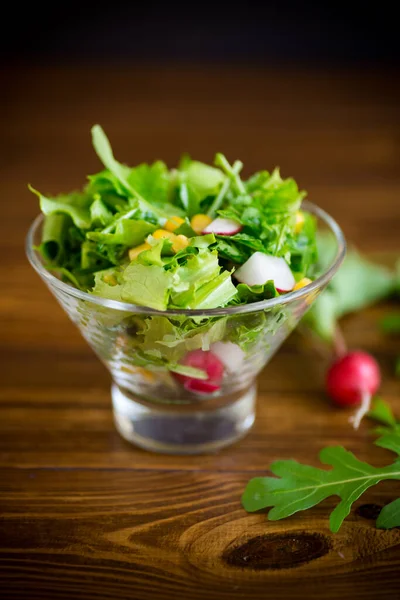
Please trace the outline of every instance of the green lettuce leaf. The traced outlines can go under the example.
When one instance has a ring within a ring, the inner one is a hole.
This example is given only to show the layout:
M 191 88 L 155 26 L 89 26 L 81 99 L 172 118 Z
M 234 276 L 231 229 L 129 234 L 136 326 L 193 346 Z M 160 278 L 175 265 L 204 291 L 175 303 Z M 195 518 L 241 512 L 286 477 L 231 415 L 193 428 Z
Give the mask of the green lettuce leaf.
M 172 215 L 179 214 L 179 209 L 168 204 L 161 199 L 162 209 L 157 204 L 157 198 L 152 197 L 152 194 L 161 192 L 164 188 L 164 180 L 166 175 L 163 170 L 162 163 L 156 163 L 154 168 L 148 165 L 142 165 L 132 169 L 118 162 L 114 157 L 110 143 L 103 130 L 99 125 L 95 125 L 92 129 L 92 138 L 94 148 L 99 158 L 107 169 L 111 172 L 120 184 L 119 189 L 123 189 L 127 195 L 137 200 L 142 210 L 150 212 L 162 218 L 167 218 Z M 133 186 L 138 186 L 141 191 L 145 193 L 148 199 L 144 198 L 143 195 Z
M 134 247 L 143 243 L 146 237 L 156 229 L 156 225 L 140 219 L 122 219 L 117 222 L 113 233 L 96 232 L 96 231 L 87 233 L 87 239 L 103 244 L 112 245 L 116 245 L 120 244 L 129 247 Z
M 160 310 L 166 310 L 168 305 L 169 295 L 173 280 L 171 274 L 162 267 L 154 265 L 150 266 L 145 266 L 138 263 L 131 263 L 125 270 L 123 275 L 124 283 L 121 290 L 121 297 L 123 301 Z
M 54 213 L 45 217 L 42 233 L 42 240 L 39 250 L 46 261 L 53 262 L 59 264 L 63 264 L 64 260 L 69 227 L 71 223 L 71 218 L 66 214 L 58 213 Z
M 179 185 L 179 198 L 182 205 L 189 217 L 202 212 L 201 204 L 207 197 L 216 195 L 226 178 L 224 174 L 218 169 L 201 162 L 191 160 L 189 156 L 184 156 L 181 160 L 178 171 Z
M 91 197 L 84 193 L 72 193 L 68 195 L 61 195 L 54 198 L 50 198 L 46 197 L 29 185 L 29 189 L 39 198 L 41 211 L 46 216 L 54 214 L 64 214 L 70 216 L 75 225 L 81 229 L 89 229 L 91 225 L 90 204 L 93 201 Z
M 116 282 L 117 280 L 115 277 L 115 269 L 107 269 L 109 270 L 99 271 L 94 274 L 95 282 L 92 292 L 95 295 L 100 296 L 104 298 L 113 300 L 122 301 L 121 291 L 123 286 L 117 283 L 118 284 L 113 285 L 104 281 L 104 277 L 108 276 L 115 279 Z
M 90 207 L 90 211 L 91 223 L 92 227 L 103 227 L 109 224 L 114 218 L 113 214 L 99 196 L 94 199 L 94 200 Z
M 246 284 L 240 283 L 237 287 L 237 295 L 240 303 L 250 303 L 273 298 L 279 295 L 275 287 L 273 280 L 271 280 L 262 285 L 257 285 L 249 286 Z
M 138 331 L 135 342 L 143 355 L 161 360 L 169 364 L 176 364 L 190 351 L 198 349 L 209 350 L 212 344 L 223 339 L 226 326 L 226 317 L 207 319 L 202 323 L 194 323 L 192 319 L 184 318 L 169 318 L 161 316 L 153 316 L 145 318 L 141 327 Z

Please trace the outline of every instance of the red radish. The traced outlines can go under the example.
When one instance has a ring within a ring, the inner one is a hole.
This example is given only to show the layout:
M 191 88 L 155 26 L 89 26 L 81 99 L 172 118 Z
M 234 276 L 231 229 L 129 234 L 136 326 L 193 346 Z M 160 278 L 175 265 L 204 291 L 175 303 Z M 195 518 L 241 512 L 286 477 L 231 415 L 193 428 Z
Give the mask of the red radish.
M 261 252 L 256 252 L 233 274 L 237 280 L 250 286 L 255 285 L 264 285 L 268 280 L 273 280 L 276 288 L 279 293 L 290 292 L 294 287 L 296 282 L 292 273 L 288 265 L 284 259 L 280 257 L 276 257 L 265 254 Z
M 220 359 L 228 371 L 233 372 L 237 371 L 241 366 L 245 358 L 245 354 L 243 350 L 236 344 L 232 342 L 226 341 L 228 342 L 217 342 L 211 345 L 211 351 Z
M 181 364 L 201 369 L 207 373 L 208 378 L 204 380 L 189 376 L 176 373 L 174 375 L 183 385 L 187 390 L 202 394 L 209 394 L 219 389 L 224 372 L 224 365 L 216 355 L 210 351 L 204 351 L 199 349 L 187 353 L 181 362 Z
M 207 234 L 212 233 L 220 235 L 224 235 L 228 236 L 233 235 L 237 233 L 242 229 L 242 225 L 238 222 L 231 219 L 218 217 L 206 226 L 202 233 Z
M 332 365 L 328 371 L 326 379 L 326 388 L 328 393 L 334 402 L 340 406 L 356 406 L 361 405 L 359 409 L 351 419 L 355 429 L 357 429 L 363 417 L 368 411 L 370 407 L 371 396 L 375 394 L 379 387 L 381 379 L 379 367 L 375 359 L 367 353 L 360 351 L 352 351 L 338 358 Z

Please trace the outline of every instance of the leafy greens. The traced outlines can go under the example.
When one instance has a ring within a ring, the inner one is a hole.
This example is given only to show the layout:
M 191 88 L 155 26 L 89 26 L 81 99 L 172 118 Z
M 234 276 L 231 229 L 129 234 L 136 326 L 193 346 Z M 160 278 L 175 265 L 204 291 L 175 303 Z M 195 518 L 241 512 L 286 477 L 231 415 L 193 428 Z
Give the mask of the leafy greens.
M 383 480 L 400 480 L 400 428 L 389 407 L 380 399 L 368 416 L 384 423 L 385 427 L 379 430 L 383 435 L 374 443 L 393 452 L 398 455 L 393 463 L 384 467 L 374 467 L 358 459 L 350 452 L 340 446 L 324 448 L 320 453 L 320 459 L 323 464 L 330 465 L 333 469 L 327 470 L 301 464 L 294 460 L 277 461 L 271 465 L 271 471 L 276 477 L 255 477 L 248 483 L 242 498 L 243 507 L 250 513 L 264 508 L 272 507 L 268 514 L 269 520 L 278 520 L 288 517 L 296 512 L 309 509 L 330 496 L 338 496 L 342 499 L 330 515 L 330 528 L 332 532 L 337 532 L 350 512 L 352 505 L 367 489 Z M 400 498 L 383 508 L 377 522 L 377 527 L 388 528 L 400 525 Z

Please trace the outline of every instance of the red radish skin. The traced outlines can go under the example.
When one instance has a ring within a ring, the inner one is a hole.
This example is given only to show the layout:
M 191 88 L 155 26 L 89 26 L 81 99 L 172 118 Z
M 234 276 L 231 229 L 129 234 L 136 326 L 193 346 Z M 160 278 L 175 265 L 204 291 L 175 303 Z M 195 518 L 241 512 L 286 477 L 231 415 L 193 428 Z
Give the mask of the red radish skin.
M 264 285 L 268 280 L 273 280 L 276 288 L 279 293 L 285 293 L 293 290 L 296 282 L 292 273 L 286 261 L 282 258 L 268 255 L 261 252 L 255 252 L 234 274 L 235 278 L 240 282 L 250 286 L 257 285 Z
M 207 373 L 208 378 L 204 380 L 176 373 L 174 373 L 174 377 L 183 384 L 184 388 L 190 391 L 201 394 L 209 394 L 217 391 L 220 387 L 224 372 L 224 365 L 218 357 L 210 351 L 195 350 L 187 353 L 181 362 L 182 364 L 200 369 Z
M 326 388 L 329 395 L 337 406 L 345 407 L 361 405 L 360 408 L 351 419 L 354 426 L 357 429 L 362 418 L 369 410 L 371 398 L 377 391 L 380 385 L 381 379 L 379 367 L 375 359 L 367 353 L 362 351 L 352 351 L 337 359 L 332 365 L 328 371 L 326 379 Z
M 233 235 L 241 231 L 242 225 L 236 221 L 229 219 L 225 218 L 217 217 L 204 229 L 202 233 L 205 234 L 213 233 L 219 235 L 223 235 L 228 236 Z

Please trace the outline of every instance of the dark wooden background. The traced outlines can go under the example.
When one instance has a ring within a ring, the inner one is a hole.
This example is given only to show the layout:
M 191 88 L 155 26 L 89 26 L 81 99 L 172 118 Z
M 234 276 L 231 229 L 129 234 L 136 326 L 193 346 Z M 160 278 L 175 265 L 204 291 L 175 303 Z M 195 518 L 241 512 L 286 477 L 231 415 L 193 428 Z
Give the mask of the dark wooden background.
M 327 364 L 307 342 L 293 335 L 259 378 L 258 418 L 247 439 L 214 455 L 193 457 L 157 456 L 129 446 L 115 432 L 110 411 L 109 376 L 28 264 L 23 249 L 25 232 L 37 211 L 36 199 L 25 189 L 28 182 L 44 192 L 54 193 L 81 186 L 86 175 L 100 168 L 90 144 L 89 127 L 99 121 L 111 138 L 117 158 L 133 164 L 161 157 L 173 166 L 182 150 L 209 162 L 217 150 L 244 161 L 246 172 L 280 165 L 284 176 L 294 176 L 312 199 L 339 219 L 347 236 L 363 250 L 391 260 L 400 249 L 399 81 L 396 73 L 359 70 L 286 70 L 214 68 L 18 68 L 2 71 L 0 170 L 1 202 L 0 229 L 1 271 L 0 317 L 0 598 L 12 599 L 153 600 L 248 599 L 308 597 L 371 599 L 398 597 L 400 582 L 400 531 L 376 531 L 371 516 L 400 493 L 397 483 L 382 484 L 365 495 L 337 535 L 329 533 L 327 517 L 334 500 L 282 522 L 268 522 L 263 514 L 247 515 L 240 505 L 241 494 L 250 476 L 267 473 L 270 462 L 278 458 L 295 458 L 317 465 L 317 453 L 325 444 L 343 444 L 361 458 L 380 465 L 392 459 L 390 453 L 373 447 L 367 423 L 356 434 L 347 423 L 348 414 L 330 407 L 322 391 L 322 377 Z M 399 385 L 392 375 L 397 343 L 380 335 L 377 324 L 385 309 L 381 305 L 344 320 L 344 331 L 350 346 L 371 351 L 379 361 L 384 375 L 382 394 L 400 414 Z

